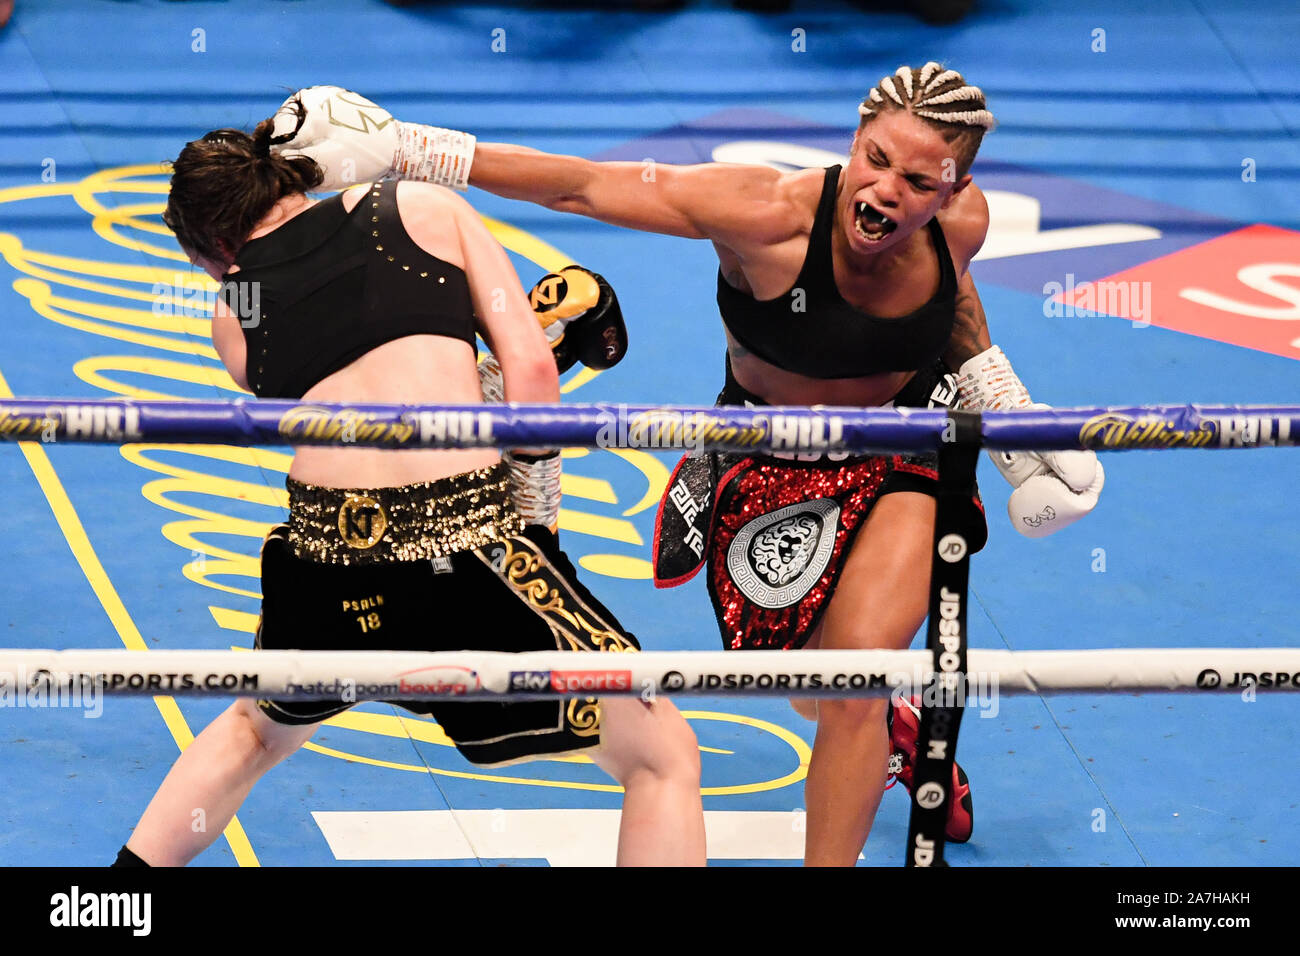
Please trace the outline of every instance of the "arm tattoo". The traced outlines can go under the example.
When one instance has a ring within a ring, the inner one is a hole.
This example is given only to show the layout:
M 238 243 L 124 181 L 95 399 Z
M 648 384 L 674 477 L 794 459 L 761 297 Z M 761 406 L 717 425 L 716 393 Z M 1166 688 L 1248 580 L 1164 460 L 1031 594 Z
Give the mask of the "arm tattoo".
M 955 306 L 955 320 L 953 332 L 942 358 L 949 369 L 956 370 L 966 361 L 991 347 L 991 343 L 985 313 L 973 282 L 968 271 L 959 284 Z

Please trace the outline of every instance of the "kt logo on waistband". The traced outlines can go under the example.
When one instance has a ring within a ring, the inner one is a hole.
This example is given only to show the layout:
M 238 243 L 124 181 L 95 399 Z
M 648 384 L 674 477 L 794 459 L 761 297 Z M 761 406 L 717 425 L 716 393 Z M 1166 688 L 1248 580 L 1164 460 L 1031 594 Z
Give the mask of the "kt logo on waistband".
M 359 550 L 369 549 L 379 542 L 387 527 L 388 519 L 381 505 L 369 496 L 349 495 L 339 510 L 338 526 L 341 537 L 348 547 Z

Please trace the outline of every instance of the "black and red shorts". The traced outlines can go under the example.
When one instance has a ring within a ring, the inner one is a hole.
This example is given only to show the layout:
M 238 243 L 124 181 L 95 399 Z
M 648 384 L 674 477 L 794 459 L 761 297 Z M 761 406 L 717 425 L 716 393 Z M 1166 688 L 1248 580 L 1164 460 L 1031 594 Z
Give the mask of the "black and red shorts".
M 903 491 L 937 495 L 938 477 L 936 455 L 803 456 L 783 457 L 706 452 L 685 456 L 674 471 L 660 504 L 654 539 L 655 586 L 672 587 L 686 582 L 707 564 L 707 586 L 726 649 L 792 649 L 802 647 L 811 637 L 827 607 L 852 543 L 874 504 L 883 495 Z M 955 382 L 940 362 L 916 374 L 889 404 L 896 407 L 947 407 L 955 397 Z M 961 528 L 973 552 L 981 549 L 988 538 L 983 508 L 976 492 Z M 718 398 L 718 405 L 762 405 L 766 402 L 737 385 L 728 370 L 727 384 Z

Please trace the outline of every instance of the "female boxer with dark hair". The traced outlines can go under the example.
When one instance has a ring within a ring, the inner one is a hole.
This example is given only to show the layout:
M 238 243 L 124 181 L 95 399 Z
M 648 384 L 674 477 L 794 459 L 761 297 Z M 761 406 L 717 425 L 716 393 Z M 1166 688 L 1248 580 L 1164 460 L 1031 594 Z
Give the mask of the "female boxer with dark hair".
M 548 343 L 504 251 L 465 201 L 438 186 L 375 182 L 318 202 L 305 195 L 322 181 L 312 160 L 272 155 L 272 123 L 267 120 L 252 134 L 219 129 L 187 145 L 175 162 L 165 219 L 191 260 L 224 285 L 213 316 L 213 343 L 233 380 L 258 396 L 324 402 L 478 403 L 484 400 L 476 364 L 476 331 L 487 340 L 503 372 L 505 399 L 516 402 L 559 402 L 558 373 Z M 262 612 L 257 638 L 259 649 L 353 650 L 636 651 L 636 641 L 580 582 L 551 529 L 555 509 L 528 497 L 529 489 L 558 483 L 558 456 L 537 449 L 506 464 L 495 449 L 398 451 L 317 446 L 297 448 L 288 476 L 289 521 L 273 529 L 262 547 Z M 468 760 L 485 766 L 584 752 L 626 788 L 618 850 L 621 864 L 703 864 L 705 855 L 697 744 L 693 732 L 670 701 L 613 698 L 500 703 L 401 702 L 408 711 L 433 715 Z M 351 702 L 240 699 L 204 730 L 176 761 L 119 857 L 119 864 L 178 865 L 190 861 L 220 834 L 261 774 L 306 743 L 323 720 L 347 710 Z M 207 827 L 194 831 L 191 812 L 205 809 Z M 237 301 L 259 303 L 254 314 L 237 315 Z M 256 284 L 257 296 L 235 296 L 239 284 Z

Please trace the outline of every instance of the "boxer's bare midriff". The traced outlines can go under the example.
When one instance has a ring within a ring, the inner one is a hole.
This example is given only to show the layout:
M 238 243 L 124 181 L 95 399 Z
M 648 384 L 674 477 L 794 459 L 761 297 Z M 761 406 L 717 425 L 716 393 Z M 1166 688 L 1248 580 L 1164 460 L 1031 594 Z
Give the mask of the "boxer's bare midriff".
M 912 372 L 889 372 L 853 378 L 824 379 L 807 377 L 775 366 L 745 349 L 729 333 L 726 333 L 733 375 L 740 386 L 773 405 L 881 406 L 897 394 L 916 373 Z

